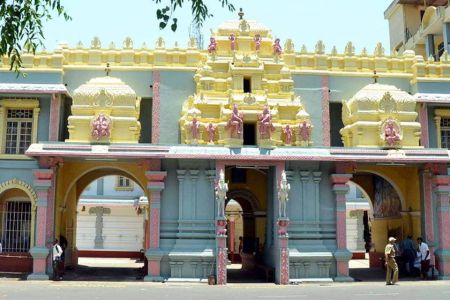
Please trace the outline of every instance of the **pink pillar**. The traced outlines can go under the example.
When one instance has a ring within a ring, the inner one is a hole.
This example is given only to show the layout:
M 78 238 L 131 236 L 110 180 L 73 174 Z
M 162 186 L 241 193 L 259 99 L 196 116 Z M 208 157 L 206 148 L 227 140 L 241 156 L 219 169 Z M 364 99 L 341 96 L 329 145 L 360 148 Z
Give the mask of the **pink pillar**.
M 352 174 L 332 174 L 331 177 L 332 189 L 336 196 L 336 231 L 337 249 L 334 254 L 337 264 L 337 274 L 334 281 L 354 281 L 349 275 L 348 263 L 352 256 L 352 254 L 346 247 L 346 195 L 349 189 L 347 183 L 351 178 Z
M 290 277 L 289 262 L 289 257 L 288 240 L 289 240 L 287 231 L 289 223 L 289 218 L 279 218 L 277 222 L 278 226 L 278 234 L 279 256 L 279 270 L 277 278 L 277 282 L 281 285 L 288 285 Z
M 449 201 L 450 189 L 450 176 L 446 175 L 436 175 L 434 179 L 436 196 L 437 216 L 439 235 L 439 247 L 435 253 L 439 263 L 439 279 L 450 280 L 450 205 Z
M 217 285 L 225 285 L 227 282 L 227 268 L 226 270 L 227 262 L 227 258 L 226 237 L 227 239 L 226 231 L 226 227 L 227 221 L 225 217 L 216 217 L 216 248 L 217 250 L 216 263 Z
M 59 94 L 52 94 L 51 101 L 50 112 L 50 116 L 49 137 L 49 141 L 58 141 L 59 136 L 60 122 L 61 100 L 61 95 Z
M 234 259 L 235 245 L 235 220 L 233 216 L 231 216 L 229 220 L 228 226 L 229 232 L 229 248 L 231 255 L 231 261 L 235 260 Z
M 145 254 L 148 261 L 148 273 L 143 280 L 148 281 L 163 281 L 160 271 L 160 264 L 162 256 L 162 253 L 159 248 L 160 244 L 160 205 L 161 193 L 164 188 L 164 180 L 168 172 L 158 171 L 149 171 L 145 173 L 148 180 L 148 184 L 147 187 L 150 193 L 149 202 L 149 227 L 147 231 L 149 234 L 149 247 Z
M 425 235 L 424 237 L 429 246 L 431 258 L 431 263 L 435 264 L 434 250 L 435 240 L 435 236 L 433 223 L 434 219 L 433 198 L 433 173 L 428 169 L 424 169 L 422 173 L 423 191 L 424 206 L 423 207 L 423 214 Z
M 47 232 L 47 207 L 49 203 L 50 191 L 52 187 L 53 180 L 52 180 L 54 173 L 52 169 L 37 169 L 32 171 L 35 178 L 34 183 L 34 187 L 37 193 L 38 199 L 36 205 L 36 229 L 35 245 L 29 250 L 33 258 L 33 273 L 28 276 L 28 280 L 48 280 L 49 278 L 46 268 L 47 257 L 49 256 L 49 249 L 47 246 L 52 242 L 47 240 L 46 234 Z
M 330 132 L 330 119 L 329 104 L 330 100 L 329 93 L 329 77 L 327 76 L 322 76 L 322 81 L 321 79 L 322 85 L 322 123 L 323 133 L 322 131 L 323 139 L 323 146 L 325 147 L 329 147 L 331 143 Z
M 425 103 L 421 103 L 419 107 L 419 119 L 421 126 L 421 145 L 428 149 L 429 146 L 429 140 L 428 121 L 428 112 L 427 107 Z

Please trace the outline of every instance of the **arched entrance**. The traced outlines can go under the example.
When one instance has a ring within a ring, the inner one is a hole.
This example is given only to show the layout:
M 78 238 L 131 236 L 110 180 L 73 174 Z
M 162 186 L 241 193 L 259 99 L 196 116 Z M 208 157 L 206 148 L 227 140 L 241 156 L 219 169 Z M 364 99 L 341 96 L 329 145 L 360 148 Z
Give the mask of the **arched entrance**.
M 354 230 L 358 232 L 359 236 L 349 236 L 350 228 L 347 228 L 347 235 L 348 247 L 353 253 L 353 259 L 350 263 L 350 276 L 358 280 L 377 280 L 381 281 L 385 279 L 385 275 L 383 267 L 384 250 L 388 237 L 392 236 L 397 238 L 399 251 L 402 246 L 402 241 L 409 235 L 413 235 L 417 232 L 415 224 L 413 224 L 410 212 L 412 208 L 405 209 L 408 204 L 404 199 L 405 192 L 396 181 L 382 172 L 376 171 L 361 171 L 355 173 L 349 183 L 350 189 L 350 194 L 354 189 L 356 195 L 360 195 L 359 201 L 349 201 L 349 197 L 347 194 L 347 227 L 352 217 L 355 218 Z M 366 254 L 363 256 L 354 253 L 348 244 L 359 241 L 363 243 Z M 397 259 L 401 274 L 406 274 L 405 264 L 400 256 Z
M 84 280 L 119 280 L 131 280 L 142 279 L 145 270 L 144 263 L 144 250 L 148 245 L 148 215 L 147 194 L 143 184 L 144 180 L 137 170 L 128 164 L 96 165 L 79 163 L 76 175 L 71 178 L 63 175 L 57 188 L 57 194 L 61 196 L 58 206 L 64 209 L 57 210 L 55 234 L 65 245 L 65 267 L 71 270 L 66 273 L 65 279 Z

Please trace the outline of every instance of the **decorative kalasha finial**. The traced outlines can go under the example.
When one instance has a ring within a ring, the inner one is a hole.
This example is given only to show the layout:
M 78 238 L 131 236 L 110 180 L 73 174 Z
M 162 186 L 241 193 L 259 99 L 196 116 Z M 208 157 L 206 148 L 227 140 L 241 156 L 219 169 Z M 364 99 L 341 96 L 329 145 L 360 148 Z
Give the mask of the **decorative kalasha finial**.
M 398 131 L 395 127 L 396 124 L 394 120 L 390 119 L 386 121 L 386 124 L 384 130 L 384 139 L 386 143 L 390 146 L 394 146 L 399 140 L 400 142 L 400 135 Z
M 229 38 L 230 42 L 230 47 L 231 51 L 235 51 L 236 45 L 236 38 L 234 34 L 232 34 L 234 33 L 230 34 Z
M 293 132 L 293 131 L 289 124 L 287 124 L 283 130 L 283 132 L 285 136 L 285 143 L 286 145 L 290 145 L 292 144 Z
M 260 126 L 259 127 L 260 138 L 263 139 L 270 139 L 271 133 L 271 132 L 275 130 L 275 129 L 272 123 L 272 117 L 269 109 L 266 105 L 263 110 L 262 114 L 260 114 L 259 119 Z
M 278 195 L 279 205 L 279 217 L 282 218 L 286 218 L 287 216 L 286 211 L 287 203 L 289 199 L 290 184 L 288 183 L 286 173 L 283 169 L 283 171 L 281 174 L 281 179 L 279 185 Z
M 211 53 L 215 53 L 217 50 L 217 45 L 216 41 L 214 37 L 210 37 L 210 43 L 208 47 L 208 52 Z
M 243 20 L 244 13 L 242 8 L 240 8 L 238 15 L 239 16 L 239 20 Z
M 276 55 L 281 55 L 282 51 L 282 48 L 280 44 L 280 39 L 278 38 L 276 39 L 275 40 L 273 46 L 273 53 Z
M 373 76 L 372 77 L 374 81 L 374 83 L 378 83 L 378 80 L 379 76 L 377 74 L 376 70 L 373 71 Z
M 217 216 L 220 217 L 224 217 L 225 213 L 225 204 L 226 194 L 228 190 L 228 185 L 225 181 L 225 174 L 223 169 L 221 169 L 219 173 L 219 179 L 217 182 L 215 189 L 215 195 L 217 203 Z
M 92 130 L 91 135 L 98 140 L 103 137 L 110 137 L 110 133 L 111 121 L 109 117 L 102 113 L 100 113 L 97 117 L 97 118 L 93 120 L 92 125 Z
M 226 128 L 230 128 L 231 127 L 230 133 L 230 137 L 233 138 L 241 138 L 242 136 L 243 118 L 243 114 L 238 111 L 238 107 L 236 103 L 235 105 L 234 103 L 231 116 L 227 124 Z
M 261 44 L 261 40 L 262 42 L 261 36 L 260 34 L 256 34 L 254 38 L 255 45 L 255 49 L 257 52 L 260 50 Z
M 211 123 L 209 123 L 206 130 L 207 130 L 208 136 L 208 142 L 209 144 L 213 144 L 214 143 L 215 131 L 216 130 L 215 126 Z
M 104 70 L 106 74 L 106 76 L 110 76 L 111 71 L 110 64 L 111 63 L 106 63 L 106 68 Z

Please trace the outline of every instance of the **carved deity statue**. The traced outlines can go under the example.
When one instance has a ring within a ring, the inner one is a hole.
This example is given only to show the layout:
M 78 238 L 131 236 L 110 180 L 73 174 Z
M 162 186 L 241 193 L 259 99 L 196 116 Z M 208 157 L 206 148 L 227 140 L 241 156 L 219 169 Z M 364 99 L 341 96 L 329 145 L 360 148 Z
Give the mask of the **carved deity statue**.
M 235 51 L 236 49 L 236 38 L 234 34 L 232 34 L 234 33 L 230 34 L 229 38 L 230 42 L 230 47 L 231 51 Z
M 191 139 L 196 140 L 198 139 L 199 134 L 199 130 L 200 124 L 197 119 L 197 118 L 194 117 L 191 122 L 190 125 L 190 127 Z
M 260 50 L 262 39 L 260 34 L 256 34 L 254 38 L 255 46 L 255 50 L 258 52 Z
M 303 122 L 299 124 L 299 140 L 305 143 L 308 143 L 310 140 L 311 126 L 307 121 L 303 121 Z
M 231 116 L 227 124 L 226 128 L 231 128 L 230 133 L 230 137 L 233 138 L 240 138 L 242 137 L 243 125 L 243 114 L 238 111 L 238 107 L 236 103 L 235 105 L 234 103 Z
M 93 120 L 92 124 L 92 128 L 91 135 L 97 140 L 98 140 L 103 137 L 109 137 L 110 135 L 110 131 L 111 121 L 109 117 L 102 113 L 100 113 L 97 117 L 97 118 Z
M 225 181 L 225 174 L 223 169 L 221 169 L 219 173 L 219 179 L 215 187 L 215 196 L 217 203 L 217 216 L 220 217 L 224 217 L 225 213 L 225 204 L 226 194 L 228 190 L 228 185 Z
M 287 124 L 283 130 L 284 136 L 285 136 L 285 140 L 284 140 L 286 145 L 290 145 L 292 144 L 293 132 L 293 131 L 289 124 Z
M 272 117 L 269 109 L 266 105 L 263 110 L 263 113 L 259 115 L 259 128 L 260 138 L 263 139 L 270 139 L 271 132 L 275 129 L 272 123 Z
M 289 197 L 290 185 L 287 180 L 286 173 L 283 169 L 283 171 L 281 175 L 281 179 L 279 185 L 278 195 L 279 205 L 279 217 L 281 218 L 285 218 L 287 217 L 286 210 L 288 200 Z
M 395 124 L 393 120 L 388 120 L 386 123 L 384 130 L 384 139 L 386 143 L 390 146 L 394 146 L 400 139 L 400 135 L 395 127 Z
M 212 143 L 214 143 L 215 131 L 216 130 L 215 126 L 211 123 L 209 123 L 206 129 L 208 134 L 208 143 L 214 144 Z
M 215 53 L 217 50 L 217 45 L 216 41 L 214 37 L 210 37 L 210 43 L 207 48 L 209 53 Z
M 273 49 L 273 54 L 277 55 L 281 55 L 282 51 L 282 48 L 280 44 L 280 40 L 278 37 L 277 40 L 276 38 L 272 47 Z

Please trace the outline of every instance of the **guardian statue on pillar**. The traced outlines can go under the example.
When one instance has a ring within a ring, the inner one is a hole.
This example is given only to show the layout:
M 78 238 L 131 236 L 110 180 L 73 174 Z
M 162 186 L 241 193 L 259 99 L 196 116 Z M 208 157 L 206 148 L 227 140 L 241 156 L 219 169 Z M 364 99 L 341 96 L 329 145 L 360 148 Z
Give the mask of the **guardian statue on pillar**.
M 230 34 L 229 38 L 230 42 L 230 47 L 231 51 L 235 51 L 236 49 L 236 38 L 234 34 L 232 34 L 234 33 Z
M 262 39 L 260 34 L 256 34 L 254 38 L 255 46 L 256 53 L 257 52 L 259 52 L 261 45 L 261 43 Z
M 279 186 L 278 196 L 279 202 L 279 217 L 281 218 L 285 218 L 287 217 L 286 210 L 289 194 L 290 189 L 290 185 L 287 180 L 286 173 L 283 169 L 282 175 L 281 173 L 281 178 Z
M 225 215 L 225 204 L 226 194 L 228 190 L 228 185 L 225 181 L 225 176 L 224 171 L 225 170 L 221 169 L 219 175 L 219 179 L 216 185 L 215 190 L 215 194 L 217 205 L 217 216 L 220 217 L 224 217 Z

